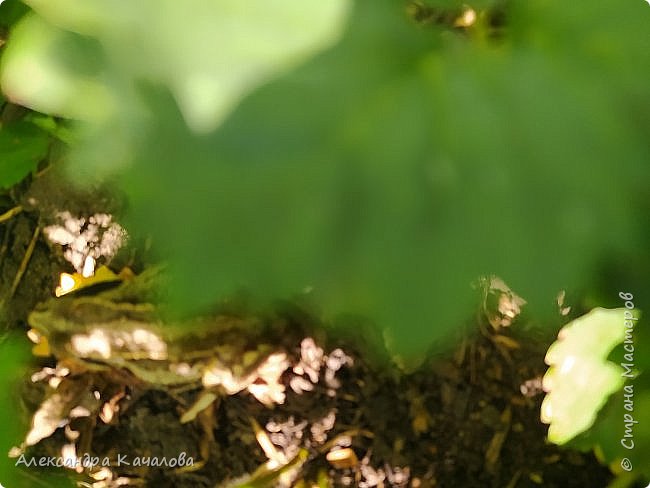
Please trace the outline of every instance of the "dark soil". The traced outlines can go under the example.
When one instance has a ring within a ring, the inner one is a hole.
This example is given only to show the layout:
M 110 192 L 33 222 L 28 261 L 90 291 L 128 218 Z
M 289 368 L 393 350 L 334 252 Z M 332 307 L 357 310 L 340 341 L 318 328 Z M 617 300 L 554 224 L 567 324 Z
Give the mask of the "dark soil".
M 325 473 L 332 486 L 605 487 L 612 475 L 590 455 L 561 449 L 545 442 L 545 427 L 538 421 L 542 395 L 526 398 L 519 389 L 523 383 L 543 373 L 545 345 L 520 339 L 521 349 L 509 351 L 510 360 L 500 353 L 489 338 L 478 333 L 464 344 L 465 353 L 428 363 L 412 374 L 403 374 L 367 364 L 349 348 L 344 349 L 354 362 L 337 372 L 338 389 L 327 385 L 327 368 L 323 367 L 313 390 L 298 394 L 293 392 L 289 383 L 294 374 L 286 373 L 284 379 L 288 394 L 285 404 L 269 409 L 246 393 L 223 397 L 206 421 L 210 431 L 209 456 L 203 469 L 179 474 L 168 468 L 134 467 L 115 468 L 116 475 L 147 480 L 147 486 L 210 487 L 252 472 L 268 459 L 256 439 L 251 418 L 266 430 L 277 449 L 290 455 L 303 446 L 310 454 L 296 479 L 314 482 Z M 98 422 L 92 433 L 91 453 L 116 460 L 118 453 L 130 459 L 139 456 L 171 459 L 183 452 L 198 462 L 201 458 L 201 445 L 206 443 L 205 419 L 182 425 L 179 420 L 184 402 L 183 397 L 156 390 L 141 391 L 134 385 L 118 419 L 107 426 Z M 326 453 L 335 445 L 352 448 L 354 452 L 350 467 L 336 467 L 326 460 Z M 301 358 L 298 336 L 292 353 L 294 365 Z M 52 437 L 52 446 L 61 447 L 61 438 Z

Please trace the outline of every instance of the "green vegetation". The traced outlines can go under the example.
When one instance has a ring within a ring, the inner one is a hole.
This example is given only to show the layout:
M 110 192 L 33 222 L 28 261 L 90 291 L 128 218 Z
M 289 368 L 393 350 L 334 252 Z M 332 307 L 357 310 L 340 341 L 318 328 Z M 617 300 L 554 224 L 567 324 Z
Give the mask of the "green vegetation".
M 3 88 L 11 98 L 39 110 L 87 120 L 69 160 L 74 175 L 117 174 L 132 203 L 131 230 L 154 236 L 157 249 L 172 265 L 175 299 L 186 311 L 198 308 L 242 285 L 266 298 L 283 297 L 312 286 L 318 301 L 329 314 L 350 313 L 368 316 L 390 331 L 396 352 L 408 355 L 421 353 L 434 340 L 443 338 L 466 314 L 472 298 L 468 285 L 478 275 L 495 271 L 523 295 L 540 318 L 549 318 L 551 298 L 562 287 L 582 288 L 594 282 L 603 258 L 642 254 L 643 188 L 648 187 L 647 148 L 647 8 L 641 1 L 617 5 L 568 6 L 561 2 L 516 2 L 507 8 L 507 37 L 491 41 L 486 28 L 452 33 L 447 27 L 414 25 L 398 1 L 360 1 L 351 3 L 347 20 L 343 3 L 317 7 L 321 2 L 280 3 L 260 16 L 226 1 L 202 8 L 202 2 L 128 3 L 65 1 L 66 5 L 30 0 L 35 12 L 18 25 L 4 55 Z M 220 19 L 248 41 L 229 41 L 205 19 Z M 41 77 L 32 77 L 25 66 L 38 66 Z M 296 60 L 318 51 L 322 52 L 296 67 Z
M 649 345 L 646 336 L 633 333 L 635 325 L 640 318 L 637 313 L 626 309 L 594 309 L 588 314 L 574 320 L 560 331 L 559 338 L 548 350 L 546 360 L 550 367 L 544 378 L 544 388 L 548 393 L 541 407 L 541 419 L 550 425 L 547 439 L 558 444 L 565 444 L 572 440 L 576 446 L 588 449 L 596 447 L 606 461 L 611 464 L 614 472 L 621 473 L 621 460 L 626 457 L 637 471 L 649 475 L 648 466 L 644 461 L 650 457 L 650 426 L 644 421 L 650 404 L 650 393 L 647 376 L 640 373 L 648 368 L 639 368 L 636 359 Z M 608 356 L 616 362 L 607 361 Z M 618 345 L 618 351 L 612 354 Z

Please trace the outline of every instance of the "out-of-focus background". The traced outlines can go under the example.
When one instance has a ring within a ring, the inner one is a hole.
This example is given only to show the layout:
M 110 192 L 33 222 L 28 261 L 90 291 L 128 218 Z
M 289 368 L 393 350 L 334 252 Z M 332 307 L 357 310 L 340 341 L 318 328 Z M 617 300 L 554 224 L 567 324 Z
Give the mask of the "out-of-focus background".
M 566 287 L 608 292 L 614 299 L 619 288 L 641 289 L 648 266 L 648 126 L 650 119 L 648 5 L 640 1 L 571 6 L 563 2 L 517 2 L 483 1 L 471 6 L 458 2 L 278 1 L 258 5 L 253 2 L 93 2 L 28 0 L 34 10 L 16 25 L 3 52 L 2 89 L 7 98 L 39 111 L 80 121 L 68 166 L 76 184 L 103 174 L 117 175 L 129 199 L 131 232 L 153 235 L 156 248 L 172 264 L 177 305 L 194 310 L 241 285 L 265 297 L 285 296 L 310 287 L 328 314 L 351 313 L 369 316 L 391 332 L 398 352 L 417 353 L 433 339 L 442 338 L 465 314 L 471 299 L 469 283 L 481 274 L 498 273 L 540 313 L 551 309 L 557 291 Z M 21 8 L 9 1 L 2 9 Z

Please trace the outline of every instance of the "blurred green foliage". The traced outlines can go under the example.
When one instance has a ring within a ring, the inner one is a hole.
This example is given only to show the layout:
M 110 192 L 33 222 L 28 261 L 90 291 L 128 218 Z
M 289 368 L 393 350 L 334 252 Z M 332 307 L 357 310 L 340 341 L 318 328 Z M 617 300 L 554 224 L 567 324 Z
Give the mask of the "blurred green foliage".
M 6 189 L 14 185 L 36 168 L 39 162 L 43 159 L 47 152 L 49 140 L 48 135 L 36 125 L 23 117 L 16 117 L 11 114 L 7 115 L 7 100 L 0 94 L 0 190 Z M 0 4 L 0 57 L 3 53 L 3 46 L 6 41 L 10 29 L 28 10 L 25 5 L 17 1 L 9 1 Z
M 1 156 L 0 163 L 0 189 L 9 188 L 24 178 L 30 171 L 34 170 L 46 154 L 49 143 L 48 135 L 36 126 L 28 121 L 22 120 L 17 122 L 0 126 L 0 152 Z
M 30 9 L 24 4 L 17 0 L 4 0 L 0 5 L 0 31 L 2 34 L 2 42 L 6 41 L 5 37 L 8 30 Z
M 130 228 L 133 233 L 151 234 L 174 274 L 174 299 L 183 310 L 197 310 L 242 286 L 265 298 L 283 297 L 311 287 L 314 299 L 328 314 L 351 313 L 370 318 L 386 330 L 395 352 L 414 357 L 450 332 L 468 313 L 473 299 L 469 284 L 478 275 L 496 273 L 525 298 L 539 318 L 549 317 L 558 289 L 586 287 L 596 279 L 603 258 L 643 254 L 648 244 L 643 210 L 650 176 L 647 139 L 650 120 L 650 40 L 647 35 L 650 11 L 645 3 L 573 5 L 555 0 L 476 4 L 477 24 L 464 29 L 409 20 L 404 3 L 386 0 L 357 0 L 345 18 L 346 2 L 277 2 L 262 7 L 245 2 L 122 2 L 67 0 L 28 0 L 35 13 L 18 26 L 7 50 L 2 71 L 3 88 L 10 98 L 40 110 L 82 119 L 81 140 L 70 156 L 71 173 L 81 181 L 99 173 L 116 172 L 131 202 Z M 504 11 L 500 34 L 495 40 L 483 19 L 495 5 Z M 460 2 L 448 2 L 440 8 L 463 8 Z
M 15 331 L 0 338 L 0 396 L 0 402 L 2 418 L 0 425 L 0 484 L 8 488 L 30 488 L 36 486 L 47 488 L 67 488 L 74 485 L 61 469 L 57 475 L 44 476 L 44 470 L 32 467 L 26 468 L 21 465 L 16 466 L 18 459 L 11 458 L 7 455 L 12 447 L 20 446 L 29 427 L 29 414 L 26 410 L 20 396 L 15 393 L 21 390 L 21 385 L 25 380 L 25 372 L 30 368 L 32 355 L 29 342 L 25 340 L 23 331 Z
M 200 132 L 213 129 L 239 99 L 269 77 L 298 63 L 314 51 L 333 42 L 337 37 L 346 12 L 347 0 L 336 0 L 327 2 L 272 0 L 260 4 L 230 0 L 211 2 L 196 0 L 185 2 L 144 0 L 139 2 L 98 0 L 88 2 L 76 0 L 41 1 L 27 0 L 28 4 L 41 15 L 31 16 L 18 26 L 13 35 L 16 39 L 8 50 L 2 86 L 13 98 L 41 111 L 84 120 L 100 121 L 138 111 L 138 94 L 134 92 L 134 81 L 143 80 L 164 84 L 174 95 L 188 125 Z
M 20 406 L 15 397 L 19 382 L 23 380 L 27 362 L 30 355 L 29 347 L 22 337 L 18 341 L 16 333 L 13 337 L 3 337 L 0 343 L 0 350 L 3 359 L 0 365 L 0 403 L 3 407 L 3 421 L 0 425 L 0 471 L 1 475 L 0 482 L 7 486 L 13 486 L 19 473 L 13 467 L 15 460 L 9 459 L 6 455 L 12 447 L 20 445 L 27 429 L 27 425 L 21 411 Z M 12 421 L 5 421 L 10 417 Z

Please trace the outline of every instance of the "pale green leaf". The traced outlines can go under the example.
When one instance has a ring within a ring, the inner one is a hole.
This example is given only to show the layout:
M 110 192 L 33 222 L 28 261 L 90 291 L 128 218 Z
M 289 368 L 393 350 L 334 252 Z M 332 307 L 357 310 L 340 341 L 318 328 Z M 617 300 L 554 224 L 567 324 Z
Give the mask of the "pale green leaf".
M 75 119 L 97 121 L 110 117 L 116 101 L 100 77 L 102 52 L 97 43 L 90 39 L 58 29 L 34 14 L 30 14 L 17 24 L 3 55 L 0 77 L 3 91 L 11 101 L 41 112 Z
M 626 336 L 625 315 L 625 309 L 616 309 L 610 310 L 598 308 L 568 324 L 560 331 L 558 340 L 550 346 L 545 361 L 550 366 L 543 379 L 544 389 L 548 392 L 542 404 L 541 411 L 542 422 L 549 423 L 548 439 L 557 444 L 564 444 L 591 427 L 599 411 L 607 401 L 610 395 L 621 388 L 625 381 L 621 367 L 607 360 L 608 355 Z
M 250 0 L 191 0 L 183 2 L 172 0 L 143 0 L 136 2 L 125 0 L 59 0 L 55 1 L 27 0 L 29 5 L 51 23 L 60 27 L 98 40 L 109 59 L 106 67 L 119 77 L 106 82 L 117 99 L 127 91 L 130 82 L 144 80 L 168 86 L 175 96 L 187 123 L 195 130 L 205 132 L 217 126 L 245 94 L 274 76 L 299 63 L 336 40 L 345 21 L 348 0 L 332 0 L 325 2 L 314 0 L 268 0 L 262 3 Z M 26 51 L 25 57 L 37 63 Z

